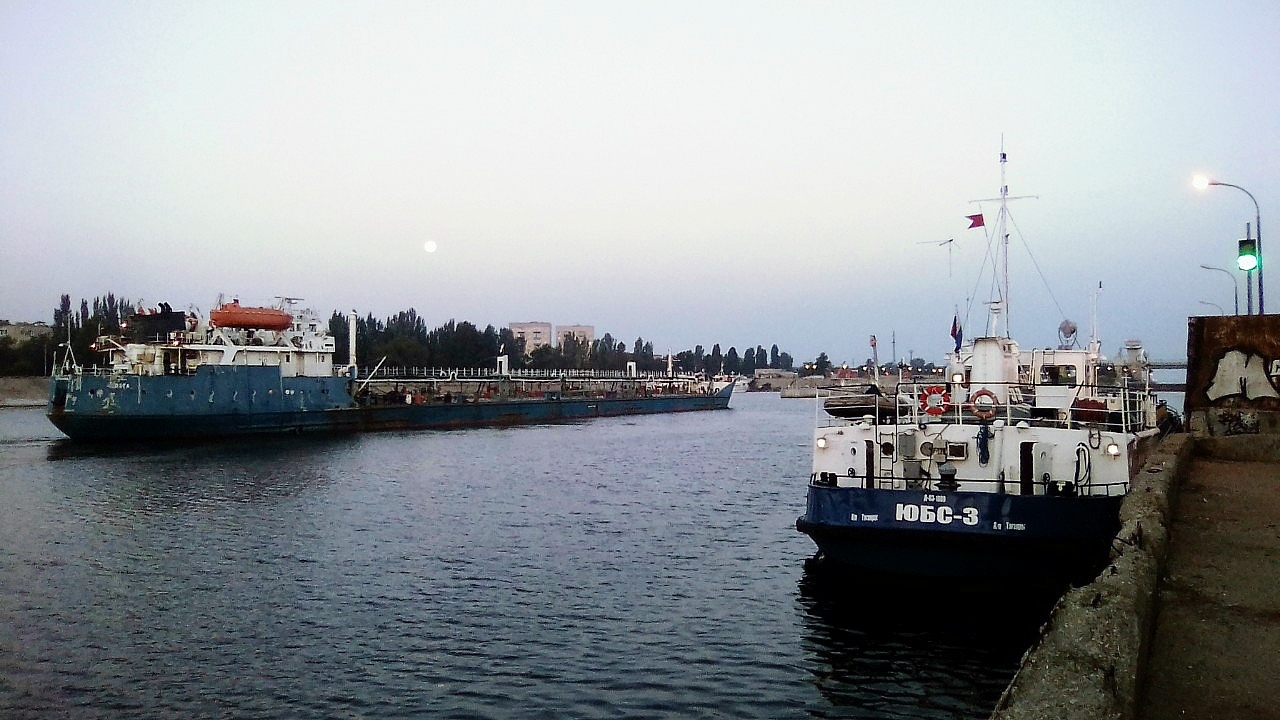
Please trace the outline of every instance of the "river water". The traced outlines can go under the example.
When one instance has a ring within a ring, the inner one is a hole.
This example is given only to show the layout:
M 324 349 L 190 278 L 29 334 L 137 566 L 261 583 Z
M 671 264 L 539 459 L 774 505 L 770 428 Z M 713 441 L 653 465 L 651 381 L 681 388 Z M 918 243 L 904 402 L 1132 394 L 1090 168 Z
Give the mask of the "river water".
M 974 718 L 988 715 L 1042 617 L 993 602 L 958 607 L 928 587 L 906 591 L 850 585 L 804 566 L 814 547 L 793 525 L 804 505 L 813 403 L 765 394 L 738 394 L 728 411 L 599 420 L 577 424 L 224 443 L 181 447 L 85 449 L 66 444 L 38 409 L 0 410 L 0 718 Z

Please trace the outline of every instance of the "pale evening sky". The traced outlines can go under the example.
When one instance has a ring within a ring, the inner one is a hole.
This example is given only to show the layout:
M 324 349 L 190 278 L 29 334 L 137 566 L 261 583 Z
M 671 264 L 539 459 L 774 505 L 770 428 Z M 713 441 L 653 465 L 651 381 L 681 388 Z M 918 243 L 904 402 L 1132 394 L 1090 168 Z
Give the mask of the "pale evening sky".
M 824 350 L 837 362 L 868 358 L 868 336 L 935 361 L 949 348 L 952 311 L 972 296 L 987 242 L 963 218 L 999 191 L 998 151 L 1004 137 L 1011 194 L 1039 196 L 1013 204 L 1012 331 L 1025 347 L 1053 345 L 1061 315 L 1022 246 L 1024 237 L 1061 308 L 1088 334 L 1091 290 L 1101 282 L 1100 335 L 1109 354 L 1133 336 L 1160 359 L 1185 354 L 1187 315 L 1231 311 L 1231 280 L 1198 265 L 1229 266 L 1255 206 L 1235 188 L 1192 189 L 1196 171 L 1246 187 L 1262 206 L 1264 248 L 1280 254 L 1280 9 L 1274 0 L 1205 2 L 59 2 L 5 2 L 0 15 L 0 319 L 49 321 L 60 293 L 87 298 L 107 293 L 207 311 L 220 292 L 262 305 L 277 295 L 300 296 L 322 313 L 353 308 L 382 317 L 413 306 L 433 326 L 452 318 L 500 326 L 516 320 L 590 324 L 629 343 L 641 335 L 663 350 L 778 344 L 801 362 Z M 1269 280 L 1269 311 L 1280 312 L 1279 269 Z M 980 305 L 967 316 L 969 336 L 985 321 Z

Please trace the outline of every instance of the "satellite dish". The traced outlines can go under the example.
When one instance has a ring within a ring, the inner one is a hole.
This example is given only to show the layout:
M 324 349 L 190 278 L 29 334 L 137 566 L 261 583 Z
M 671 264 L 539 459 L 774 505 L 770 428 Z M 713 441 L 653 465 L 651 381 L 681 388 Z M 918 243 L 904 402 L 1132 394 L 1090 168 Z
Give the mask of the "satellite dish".
M 1070 320 L 1063 320 L 1060 324 L 1058 329 L 1060 345 L 1060 349 L 1066 349 L 1075 345 L 1075 337 L 1078 329 L 1077 324 Z

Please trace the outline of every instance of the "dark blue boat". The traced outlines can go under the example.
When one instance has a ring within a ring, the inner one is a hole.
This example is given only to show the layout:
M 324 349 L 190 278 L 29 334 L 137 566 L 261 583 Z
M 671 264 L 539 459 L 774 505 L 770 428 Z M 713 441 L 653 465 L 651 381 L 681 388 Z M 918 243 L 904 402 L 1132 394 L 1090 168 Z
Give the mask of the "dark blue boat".
M 913 576 L 946 579 L 1083 579 L 1092 577 L 1107 557 L 1112 537 L 1118 529 L 1118 512 L 1123 495 L 1088 497 L 1027 496 L 978 492 L 922 490 L 872 490 L 815 483 L 810 485 L 805 513 L 797 522 L 797 529 L 813 537 L 823 556 L 879 576 Z

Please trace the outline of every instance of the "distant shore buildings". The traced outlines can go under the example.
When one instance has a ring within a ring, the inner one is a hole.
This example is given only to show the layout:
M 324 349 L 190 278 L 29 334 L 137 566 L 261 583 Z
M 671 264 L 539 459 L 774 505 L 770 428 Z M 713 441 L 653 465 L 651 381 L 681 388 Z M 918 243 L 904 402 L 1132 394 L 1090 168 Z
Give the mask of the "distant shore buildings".
M 514 322 L 509 324 L 509 328 L 514 338 L 524 341 L 525 352 L 531 351 L 537 347 L 543 346 L 562 347 L 565 337 L 572 337 L 581 345 L 590 345 L 595 339 L 594 326 L 586 325 L 562 325 L 553 327 L 550 322 Z
M 15 323 L 5 320 L 0 320 L 0 338 L 7 337 L 12 338 L 14 342 L 21 343 L 35 337 L 51 335 L 54 328 L 42 322 L 30 323 L 19 322 Z

